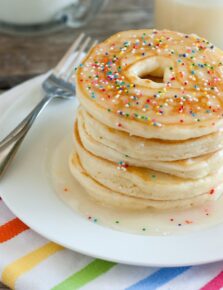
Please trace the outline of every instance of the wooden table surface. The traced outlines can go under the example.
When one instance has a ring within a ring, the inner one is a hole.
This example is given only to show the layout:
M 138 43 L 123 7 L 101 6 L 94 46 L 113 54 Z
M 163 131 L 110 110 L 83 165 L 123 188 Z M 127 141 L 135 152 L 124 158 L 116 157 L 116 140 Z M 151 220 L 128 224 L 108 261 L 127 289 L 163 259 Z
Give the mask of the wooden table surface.
M 72 42 L 74 41 L 75 37 L 80 31 L 84 31 L 89 35 L 99 40 L 105 39 L 112 34 L 119 31 L 137 28 L 147 28 L 152 26 L 152 5 L 153 0 L 140 0 L 136 1 L 130 0 L 124 0 L 120 1 L 116 0 L 110 0 L 104 10 L 91 21 L 91 23 L 80 29 L 67 29 L 50 35 L 30 37 L 0 35 L 0 62 L 1 66 L 0 73 L 0 89 L 8 89 L 14 85 L 34 76 L 45 72 L 54 66 L 58 61 Z
M 95 39 L 102 40 L 118 31 L 131 29 L 144 28 L 148 28 L 152 27 L 153 19 L 152 15 L 153 7 L 153 0 L 124 0 L 120 1 L 116 0 L 110 0 L 102 12 L 98 15 L 87 25 L 79 29 L 73 29 L 67 28 L 62 31 L 48 35 L 42 36 L 27 37 L 11 36 L 0 34 L 0 62 L 1 66 L 0 73 L 0 90 L 5 90 L 27 79 L 47 71 L 55 65 L 75 38 L 76 35 L 82 31 L 95 38 Z M 0 283 L 0 290 L 9 289 Z M 24 289 L 27 290 L 33 290 L 31 289 Z

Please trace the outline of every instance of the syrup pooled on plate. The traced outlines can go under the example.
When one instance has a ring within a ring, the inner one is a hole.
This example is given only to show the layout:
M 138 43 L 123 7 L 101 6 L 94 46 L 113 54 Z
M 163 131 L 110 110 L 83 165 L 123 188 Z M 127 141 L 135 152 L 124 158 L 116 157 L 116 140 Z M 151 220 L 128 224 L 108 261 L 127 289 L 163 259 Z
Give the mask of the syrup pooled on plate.
M 76 212 L 77 212 L 90 222 L 111 228 L 115 230 L 137 234 L 150 235 L 168 235 L 188 233 L 210 227 L 219 224 L 223 222 L 223 197 L 216 201 L 209 202 L 199 207 L 190 208 L 184 210 L 180 209 L 160 211 L 149 209 L 136 211 L 105 207 L 101 204 L 90 198 L 83 187 L 74 179 L 69 170 L 68 161 L 70 153 L 73 145 L 69 138 L 64 138 L 55 150 L 51 158 L 51 176 L 53 185 L 59 198 Z

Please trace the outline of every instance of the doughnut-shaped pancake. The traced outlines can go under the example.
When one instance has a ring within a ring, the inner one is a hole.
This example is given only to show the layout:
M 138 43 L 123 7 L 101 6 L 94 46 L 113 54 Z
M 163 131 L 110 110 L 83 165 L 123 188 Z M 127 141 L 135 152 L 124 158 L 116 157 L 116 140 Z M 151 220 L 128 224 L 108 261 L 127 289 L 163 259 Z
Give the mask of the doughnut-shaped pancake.
M 223 55 L 222 51 L 206 40 L 195 35 L 188 35 L 171 31 L 146 30 L 135 30 L 117 33 L 92 49 L 78 68 L 76 75 L 76 85 L 77 95 L 85 109 L 96 119 L 110 127 L 127 132 L 133 135 L 148 138 L 155 138 L 167 140 L 184 140 L 210 134 L 216 132 L 223 127 Z
M 214 196 L 208 193 L 197 196 L 196 197 L 182 200 L 166 201 L 159 201 L 134 197 L 125 195 L 118 192 L 115 192 L 99 183 L 95 180 L 85 171 L 81 165 L 80 161 L 75 151 L 74 151 L 70 158 L 69 163 L 70 170 L 72 174 L 80 183 L 86 190 L 90 197 L 91 197 L 97 201 L 103 206 L 113 207 L 117 207 L 121 209 L 125 209 L 138 210 L 148 208 L 153 208 L 159 210 L 163 210 L 173 208 L 184 208 L 198 206 L 203 203 L 210 200 L 216 200 L 221 193 L 223 189 L 223 185 L 220 185 L 216 190 L 216 195 Z
M 219 194 L 222 193 L 215 190 L 222 184 L 223 174 L 223 166 L 213 175 L 210 175 L 202 179 L 193 180 L 191 179 L 184 179 L 167 174 L 144 168 L 134 167 L 130 167 L 126 168 L 123 164 L 117 164 L 98 157 L 92 154 L 85 149 L 82 144 L 77 129 L 75 132 L 75 143 L 76 151 L 82 167 L 87 174 L 98 183 L 111 190 L 112 191 L 117 192 L 126 196 L 147 200 L 147 199 L 157 201 L 177 201 L 186 200 L 201 196 L 205 193 L 211 195 Z
M 92 154 L 117 163 L 121 161 L 131 166 L 143 167 L 162 172 L 188 179 L 189 178 L 195 179 L 202 178 L 208 175 L 212 174 L 216 171 L 222 166 L 223 162 L 223 150 L 219 150 L 212 153 L 207 154 L 200 156 L 188 159 L 175 161 L 166 161 L 148 160 L 144 158 L 139 159 L 133 158 L 131 153 L 128 154 L 121 153 L 117 145 L 115 149 L 111 146 L 104 144 L 107 142 L 100 142 L 103 137 L 105 141 L 107 136 L 104 133 L 98 140 L 94 139 L 94 135 L 89 134 L 88 130 L 87 130 L 84 116 L 80 110 L 77 116 L 77 125 L 80 138 L 83 145 Z M 96 131 L 98 132 L 99 123 L 97 122 L 91 124 L 93 128 L 97 128 Z M 141 148 L 139 146 L 136 152 L 140 152 Z M 120 148 L 122 143 L 120 141 Z M 131 149 L 130 145 L 128 149 Z
M 140 137 L 132 136 L 126 133 L 109 127 L 99 122 L 84 110 L 79 108 L 78 118 L 83 120 L 85 129 L 88 135 L 100 143 L 117 151 L 124 156 L 129 156 L 140 161 L 172 161 L 186 159 L 203 155 L 214 152 L 223 148 L 223 132 L 218 132 L 197 138 L 190 139 L 182 141 L 170 141 L 155 139 L 148 139 Z

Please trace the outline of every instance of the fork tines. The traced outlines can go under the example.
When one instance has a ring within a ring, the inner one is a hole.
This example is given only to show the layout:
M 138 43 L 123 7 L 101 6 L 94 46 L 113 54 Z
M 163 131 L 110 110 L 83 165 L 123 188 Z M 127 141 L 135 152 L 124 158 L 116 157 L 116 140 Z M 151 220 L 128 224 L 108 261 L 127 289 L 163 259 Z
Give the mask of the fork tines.
M 81 33 L 76 39 L 67 51 L 61 60 L 53 70 L 53 74 L 57 77 L 61 78 L 68 83 L 74 74 L 74 70 L 75 68 L 79 63 L 80 59 L 83 53 L 89 51 L 92 47 L 96 45 L 97 41 L 88 36 L 88 37 L 83 33 Z M 66 69 L 64 70 L 65 65 Z

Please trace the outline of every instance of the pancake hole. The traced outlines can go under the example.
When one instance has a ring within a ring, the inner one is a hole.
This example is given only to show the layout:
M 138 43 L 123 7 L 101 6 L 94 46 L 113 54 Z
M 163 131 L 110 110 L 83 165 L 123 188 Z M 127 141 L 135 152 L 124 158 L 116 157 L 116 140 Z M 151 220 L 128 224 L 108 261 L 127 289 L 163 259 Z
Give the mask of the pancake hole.
M 157 83 L 164 83 L 164 81 L 163 77 L 154 76 L 149 74 L 142 76 L 140 76 L 141 79 L 145 79 L 150 80 Z
M 154 70 L 150 71 L 148 68 L 148 70 L 145 68 L 140 72 L 138 76 L 142 79 L 145 80 L 149 80 L 153 82 L 161 84 L 162 83 L 163 85 L 164 81 L 164 68 L 160 67 Z

